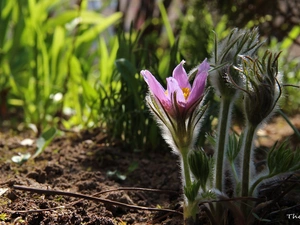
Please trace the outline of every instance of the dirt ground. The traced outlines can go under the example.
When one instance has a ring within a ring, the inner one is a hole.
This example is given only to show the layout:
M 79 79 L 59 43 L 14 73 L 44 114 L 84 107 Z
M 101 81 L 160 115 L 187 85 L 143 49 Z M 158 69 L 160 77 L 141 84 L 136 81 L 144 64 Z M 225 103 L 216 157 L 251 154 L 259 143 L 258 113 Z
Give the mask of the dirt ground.
M 5 191 L 0 197 L 0 212 L 7 214 L 4 220 L 7 224 L 105 224 L 109 225 L 114 224 L 182 224 L 181 205 L 181 189 L 176 156 L 167 151 L 154 153 L 138 152 L 124 148 L 121 144 L 107 143 L 106 138 L 101 131 L 94 130 L 68 134 L 53 141 L 40 156 L 19 166 L 10 160 L 14 154 L 30 152 L 32 155 L 35 151 L 35 145 L 29 146 L 21 146 L 21 141 L 27 138 L 33 138 L 33 134 L 29 132 L 17 135 L 12 132 L 0 132 L 0 193 Z M 61 195 L 53 195 L 46 193 L 33 193 L 21 190 L 15 190 L 12 185 L 18 185 L 43 189 L 59 190 L 88 195 L 132 205 L 155 208 L 171 209 L 175 212 L 154 211 L 133 209 L 127 207 L 109 204 L 101 202 Z M 137 187 L 159 189 L 168 191 L 157 193 L 153 191 L 127 190 L 106 191 L 126 187 Z
M 35 144 L 27 146 L 21 144 L 24 139 L 29 138 L 35 139 L 32 132 L 24 132 L 20 134 L 10 130 L 1 130 L 0 135 L 0 224 L 83 224 L 90 225 L 95 224 L 112 225 L 143 224 L 163 224 L 168 225 L 183 224 L 182 217 L 182 206 L 180 178 L 177 156 L 167 151 L 145 152 L 134 151 L 125 147 L 120 143 L 108 143 L 106 136 L 100 130 L 86 131 L 78 133 L 67 133 L 63 136 L 55 138 L 40 156 L 21 165 L 17 165 L 11 161 L 11 157 L 19 153 L 35 152 Z M 282 139 L 293 134 L 293 132 L 283 119 L 278 118 L 273 120 L 271 124 L 263 128 L 258 134 L 258 145 L 265 146 L 271 145 L 277 138 Z M 299 192 L 293 192 L 294 199 L 287 199 L 277 205 L 284 204 L 300 214 L 300 207 L 295 208 L 300 202 Z M 88 195 L 89 199 L 78 196 L 52 192 L 53 190 Z M 272 224 L 300 224 L 300 221 L 284 219 L 279 223 L 269 223 Z M 14 184 L 26 188 L 43 189 L 33 192 L 14 188 Z M 291 121 L 300 129 L 300 116 Z M 152 190 L 141 190 L 132 188 L 147 188 L 158 189 L 165 192 L 156 192 Z M 148 207 L 152 209 L 127 207 L 129 205 Z M 268 188 L 264 196 L 277 195 L 273 192 L 269 193 Z M 168 209 L 171 211 L 152 211 L 156 209 Z M 300 141 L 291 139 L 296 146 Z M 110 201 L 118 202 L 124 205 L 115 204 Z M 279 191 L 284 190 L 274 186 Z M 296 189 L 300 189 L 299 184 Z M 260 224 L 264 224 L 262 220 Z

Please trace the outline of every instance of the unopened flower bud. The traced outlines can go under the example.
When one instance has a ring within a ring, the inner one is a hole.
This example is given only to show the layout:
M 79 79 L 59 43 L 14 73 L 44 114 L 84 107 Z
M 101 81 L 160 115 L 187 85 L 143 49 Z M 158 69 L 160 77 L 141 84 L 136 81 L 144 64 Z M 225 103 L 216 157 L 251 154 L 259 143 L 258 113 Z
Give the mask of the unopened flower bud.
M 281 86 L 278 80 L 278 60 L 279 54 L 273 54 L 267 51 L 261 61 L 257 60 L 258 59 L 254 60 L 249 57 L 243 59 L 243 65 L 242 72 L 245 76 L 246 80 L 246 84 L 244 104 L 244 110 L 247 121 L 253 125 L 257 125 L 270 116 L 276 107 L 278 101 L 281 95 Z
M 225 39 L 219 43 L 217 43 L 217 38 L 215 38 L 215 52 L 210 62 L 214 65 L 215 69 L 211 71 L 210 76 L 210 81 L 212 85 L 215 89 L 218 95 L 222 96 L 224 98 L 230 98 L 234 97 L 238 90 L 231 86 L 236 85 L 241 85 L 243 81 L 238 72 L 233 68 L 240 64 L 241 60 L 240 55 L 244 55 L 253 56 L 256 52 L 258 48 L 262 43 L 258 39 L 259 35 L 257 29 L 249 30 L 243 30 L 233 29 L 229 35 Z
M 210 173 L 210 168 L 209 159 L 205 152 L 201 150 L 195 150 L 191 152 L 190 152 L 188 160 L 189 162 L 190 169 L 197 181 L 198 179 L 199 183 L 200 181 L 201 187 L 205 187 Z

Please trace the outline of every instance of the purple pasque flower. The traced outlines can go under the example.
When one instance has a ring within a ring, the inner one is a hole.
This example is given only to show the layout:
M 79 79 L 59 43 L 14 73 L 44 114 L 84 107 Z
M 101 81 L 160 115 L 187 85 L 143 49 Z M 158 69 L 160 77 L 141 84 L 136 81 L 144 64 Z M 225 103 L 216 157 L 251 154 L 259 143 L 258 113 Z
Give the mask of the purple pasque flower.
M 141 73 L 149 87 L 150 91 L 156 98 L 160 103 L 166 112 L 172 117 L 179 118 L 186 117 L 189 115 L 202 99 L 210 66 L 206 59 L 198 66 L 198 71 L 196 75 L 194 80 L 193 85 L 190 84 L 188 76 L 183 66 L 185 62 L 184 59 L 173 71 L 173 76 L 167 78 L 167 89 L 165 90 L 164 88 L 148 70 L 142 70 Z

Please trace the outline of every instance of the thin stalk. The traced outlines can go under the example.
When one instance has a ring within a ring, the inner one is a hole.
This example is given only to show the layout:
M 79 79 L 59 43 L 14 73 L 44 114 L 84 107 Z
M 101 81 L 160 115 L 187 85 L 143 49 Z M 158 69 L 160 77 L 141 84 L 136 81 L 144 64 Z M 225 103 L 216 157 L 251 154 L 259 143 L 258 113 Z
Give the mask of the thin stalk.
M 251 158 L 251 154 L 253 142 L 254 137 L 257 126 L 248 123 L 246 127 L 244 143 L 242 151 L 243 155 L 242 168 L 242 185 L 241 196 L 244 197 L 248 197 L 249 195 L 249 186 L 250 176 Z M 242 202 L 241 209 L 245 217 L 247 217 L 247 201 L 243 201 L 245 202 Z
M 245 139 L 244 144 L 243 155 L 242 178 L 242 196 L 243 196 L 247 197 L 249 193 L 249 188 L 250 168 L 251 152 L 252 148 L 253 140 L 257 126 L 254 126 L 250 124 L 247 125 Z
M 221 103 L 219 115 L 219 119 L 220 121 L 218 127 L 218 134 L 216 155 L 216 166 L 215 164 L 216 172 L 216 180 L 215 187 L 221 191 L 222 193 L 223 191 L 223 182 L 225 178 L 224 170 L 224 153 L 226 149 L 228 138 L 228 132 L 231 119 L 231 115 L 230 114 L 232 106 L 233 101 L 230 100 L 230 98 L 222 98 Z M 222 209 L 221 204 L 217 204 L 216 207 L 216 214 L 219 221 L 222 215 Z
M 282 116 L 293 130 L 295 134 L 296 134 L 299 139 L 300 139 L 300 133 L 297 128 L 293 125 L 287 116 L 282 110 L 278 109 L 279 114 Z
M 195 223 L 194 219 L 196 214 L 195 207 L 195 203 L 196 202 L 188 200 L 185 196 L 184 201 L 183 213 L 184 217 L 184 224 L 187 225 L 194 225 Z M 188 187 L 188 188 L 191 187 L 192 183 L 191 179 L 189 166 L 188 161 L 188 150 L 190 149 L 185 148 L 184 149 L 180 149 L 183 168 L 182 174 L 183 178 L 183 182 L 184 182 L 183 186 Z
M 36 32 L 35 34 L 35 38 L 34 53 L 35 65 L 33 69 L 33 73 L 35 80 L 35 96 L 36 114 L 36 121 L 33 121 L 36 123 L 37 133 L 37 138 L 41 133 L 42 127 L 41 120 L 41 116 L 40 118 L 41 113 L 40 108 L 40 102 L 39 95 L 40 97 L 39 72 L 38 68 L 39 66 L 39 61 L 38 56 L 39 52 L 38 47 L 38 38 Z M 34 114 L 33 117 L 35 116 Z
M 239 178 L 237 173 L 236 168 L 233 162 L 230 163 L 230 164 L 234 177 L 235 181 L 238 182 L 239 182 Z
M 231 118 L 230 117 L 230 113 L 232 106 L 232 102 L 230 99 L 224 98 L 221 102 L 221 107 L 220 111 L 219 116 L 220 121 L 218 129 L 218 135 L 219 135 L 217 143 L 217 148 L 216 155 L 217 153 L 216 162 L 216 188 L 219 189 L 222 193 L 223 189 L 223 179 L 225 179 L 225 177 L 223 173 L 224 163 L 224 153 L 226 149 L 228 137 L 228 131 Z
M 186 149 L 182 149 L 184 150 L 181 150 L 182 161 L 183 165 L 183 174 L 184 178 L 185 186 L 190 187 L 191 185 L 191 179 L 189 167 L 188 160 L 188 150 Z
M 250 188 L 249 193 L 249 194 L 251 197 L 253 193 L 258 184 L 260 183 L 265 179 L 271 178 L 273 176 L 269 174 L 265 176 L 263 176 L 261 177 L 254 182 Z

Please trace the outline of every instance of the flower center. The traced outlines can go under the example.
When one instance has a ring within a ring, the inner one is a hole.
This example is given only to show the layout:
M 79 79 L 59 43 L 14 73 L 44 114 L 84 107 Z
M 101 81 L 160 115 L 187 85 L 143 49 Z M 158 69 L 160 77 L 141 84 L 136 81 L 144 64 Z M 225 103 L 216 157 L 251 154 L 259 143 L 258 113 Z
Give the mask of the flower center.
M 186 101 L 187 99 L 188 98 L 190 93 L 190 89 L 188 88 L 182 88 L 183 94 Z
M 186 87 L 187 88 L 183 88 L 181 89 L 183 93 L 185 99 L 186 101 L 189 96 L 190 94 L 190 89 Z M 166 96 L 168 96 L 168 90 L 166 90 L 165 93 Z

